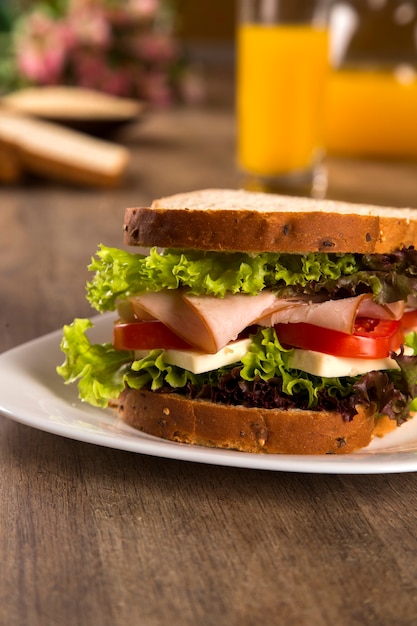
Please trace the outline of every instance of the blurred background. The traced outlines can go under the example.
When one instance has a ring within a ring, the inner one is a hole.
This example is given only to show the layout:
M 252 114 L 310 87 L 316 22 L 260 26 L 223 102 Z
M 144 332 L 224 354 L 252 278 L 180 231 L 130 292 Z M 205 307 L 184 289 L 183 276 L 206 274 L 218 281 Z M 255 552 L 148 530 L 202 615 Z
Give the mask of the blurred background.
M 150 140 L 146 128 L 152 128 L 152 119 L 163 119 L 161 111 L 187 111 L 190 118 L 202 108 L 218 120 L 219 141 L 223 141 L 230 165 L 227 177 L 219 175 L 219 185 L 240 186 L 236 158 L 236 43 L 238 2 L 230 0 L 47 0 L 0 0 L 0 105 L 0 179 L 8 183 L 22 180 L 22 171 L 10 171 L 10 163 L 16 155 L 15 144 L 20 142 L 11 132 L 10 112 L 64 124 L 112 142 L 125 143 L 127 138 L 109 133 L 140 118 L 141 130 L 134 136 Z M 330 66 L 324 108 L 323 138 L 328 176 L 325 194 L 330 197 L 387 204 L 417 205 L 417 51 L 417 4 L 415 0 L 329 0 Z M 93 90 L 117 100 L 87 102 L 86 91 L 78 99 L 69 91 L 62 95 L 53 90 L 58 86 L 80 90 Z M 228 129 L 221 121 L 221 111 L 230 113 Z M 36 166 L 26 158 L 23 170 L 37 170 Z M 42 168 L 42 175 L 48 177 L 48 169 Z
M 0 94 L 31 84 L 44 85 L 67 83 L 94 87 L 120 96 L 137 95 L 157 105 L 170 103 L 167 93 L 163 93 L 163 85 L 157 83 L 156 74 L 165 72 L 165 82 L 178 86 L 180 75 L 196 65 L 210 67 L 213 62 L 219 70 L 226 61 L 229 66 L 233 62 L 236 21 L 236 1 L 206 0 L 199 2 L 185 0 L 0 0 L 0 33 L 1 53 L 0 64 Z M 153 72 L 154 83 L 138 85 L 132 79 L 129 83 L 128 68 L 137 76 L 144 63 L 149 74 Z M 100 60 L 107 65 L 107 75 L 99 64 Z M 96 62 L 94 66 L 91 62 L 93 57 Z M 97 70 L 101 70 L 102 75 L 97 75 Z

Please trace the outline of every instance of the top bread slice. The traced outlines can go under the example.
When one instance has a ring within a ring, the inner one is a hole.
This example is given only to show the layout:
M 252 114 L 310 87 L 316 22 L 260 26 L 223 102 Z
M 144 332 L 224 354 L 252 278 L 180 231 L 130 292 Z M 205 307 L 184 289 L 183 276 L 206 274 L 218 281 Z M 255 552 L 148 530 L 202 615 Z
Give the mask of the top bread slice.
M 313 252 L 346 253 L 389 253 L 396 249 L 417 244 L 417 210 L 379 207 L 371 205 L 362 205 L 336 201 L 284 196 L 241 190 L 217 189 L 207 189 L 179 194 L 155 200 L 150 207 L 125 209 L 125 244 L 132 245 L 222 251 L 309 253 Z

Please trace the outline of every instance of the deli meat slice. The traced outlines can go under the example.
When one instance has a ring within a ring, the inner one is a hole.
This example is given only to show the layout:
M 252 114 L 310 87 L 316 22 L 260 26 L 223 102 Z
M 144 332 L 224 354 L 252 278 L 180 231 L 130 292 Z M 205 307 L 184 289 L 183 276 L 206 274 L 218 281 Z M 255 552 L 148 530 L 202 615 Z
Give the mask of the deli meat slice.
M 211 296 L 196 296 L 187 294 L 178 290 L 163 290 L 158 292 L 145 292 L 130 299 L 134 310 L 146 312 L 147 317 L 152 317 L 161 321 L 174 332 L 195 347 L 208 353 L 215 353 L 233 340 L 271 305 L 276 299 L 272 292 L 264 291 L 255 296 L 243 294 L 229 294 L 222 298 Z
M 194 312 L 183 299 L 181 291 L 177 290 L 164 290 L 157 292 L 146 292 L 130 298 L 133 310 L 139 319 L 148 319 L 153 318 L 160 321 L 168 327 L 179 336 L 192 345 L 208 352 L 216 352 L 215 346 L 203 320 L 198 316 Z
M 308 299 L 292 300 L 277 298 L 272 291 L 265 290 L 255 296 L 243 294 L 229 294 L 222 298 L 204 295 L 200 296 L 191 295 L 179 290 L 164 290 L 157 292 L 145 292 L 129 299 L 137 319 L 158 319 L 193 347 L 208 353 L 215 353 L 232 341 L 247 327 L 256 324 L 263 326 L 272 326 L 278 323 L 298 323 L 302 322 L 351 334 L 357 317 L 371 317 L 377 319 L 399 319 L 404 311 L 404 302 L 393 303 L 389 305 L 380 305 L 374 302 L 369 294 L 343 299 L 318 302 L 312 302 Z
M 199 318 L 204 321 L 215 353 L 237 337 L 244 329 L 253 324 L 255 319 L 277 299 L 272 292 L 265 290 L 255 296 L 244 294 L 227 294 L 223 299 L 212 296 L 202 296 L 184 295 L 184 300 Z M 191 342 L 190 337 L 186 340 Z
M 358 311 L 358 317 L 367 317 L 375 319 L 383 319 L 400 320 L 404 313 L 406 304 L 405 301 L 401 301 L 390 303 L 383 305 L 377 303 L 372 300 L 372 298 L 368 297 L 361 300 Z
M 353 333 L 356 317 L 370 317 L 376 319 L 400 319 L 403 314 L 405 305 L 403 301 L 382 305 L 374 302 L 369 294 L 364 294 L 358 296 L 336 300 L 328 300 L 321 302 L 302 301 L 288 302 L 286 307 L 279 307 L 265 312 L 255 323 L 264 326 L 272 326 L 278 323 L 306 323 L 321 327 L 330 329 L 349 334 Z

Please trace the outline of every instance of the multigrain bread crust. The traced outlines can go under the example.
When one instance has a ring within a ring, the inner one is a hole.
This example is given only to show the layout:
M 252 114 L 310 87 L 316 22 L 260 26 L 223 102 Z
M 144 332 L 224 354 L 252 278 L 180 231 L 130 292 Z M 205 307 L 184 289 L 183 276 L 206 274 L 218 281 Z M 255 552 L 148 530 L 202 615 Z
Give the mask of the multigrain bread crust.
M 270 195 L 239 190 L 207 189 L 201 191 L 175 195 L 154 201 L 150 207 L 126 209 L 124 226 L 125 244 L 131 245 L 223 251 L 304 253 L 312 252 L 361 253 L 389 253 L 396 249 L 413 245 L 417 239 L 417 212 L 412 209 L 398 209 L 350 204 L 336 201 Z
M 153 436 L 181 443 L 236 450 L 249 453 L 304 454 L 347 454 L 367 446 L 375 435 L 382 435 L 395 427 L 395 422 L 382 417 L 375 423 L 375 407 L 357 406 L 358 412 L 351 421 L 345 421 L 339 413 L 323 411 L 263 409 L 221 405 L 202 400 L 190 400 L 174 393 L 168 394 L 127 388 L 121 394 L 118 405 L 118 414 L 123 421 L 134 428 Z

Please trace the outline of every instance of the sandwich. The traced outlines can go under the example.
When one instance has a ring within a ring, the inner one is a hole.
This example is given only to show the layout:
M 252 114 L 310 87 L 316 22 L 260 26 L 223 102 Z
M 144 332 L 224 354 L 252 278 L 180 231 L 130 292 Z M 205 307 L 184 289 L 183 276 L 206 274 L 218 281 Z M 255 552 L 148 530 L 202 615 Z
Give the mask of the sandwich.
M 150 207 L 127 208 L 124 221 L 124 247 L 120 249 L 100 245 L 89 267 L 93 275 L 85 291 L 90 305 L 99 312 L 114 311 L 113 333 L 105 344 L 93 344 L 88 336 L 93 321 L 78 318 L 64 328 L 61 346 L 66 360 L 56 369 L 67 383 L 77 382 L 80 399 L 100 407 L 110 407 L 123 422 L 144 433 L 184 444 L 218 447 L 253 453 L 292 454 L 345 454 L 366 447 L 375 436 L 383 436 L 412 418 L 417 409 L 417 273 L 417 214 L 411 209 L 395 209 L 226 189 L 206 189 L 155 200 Z

